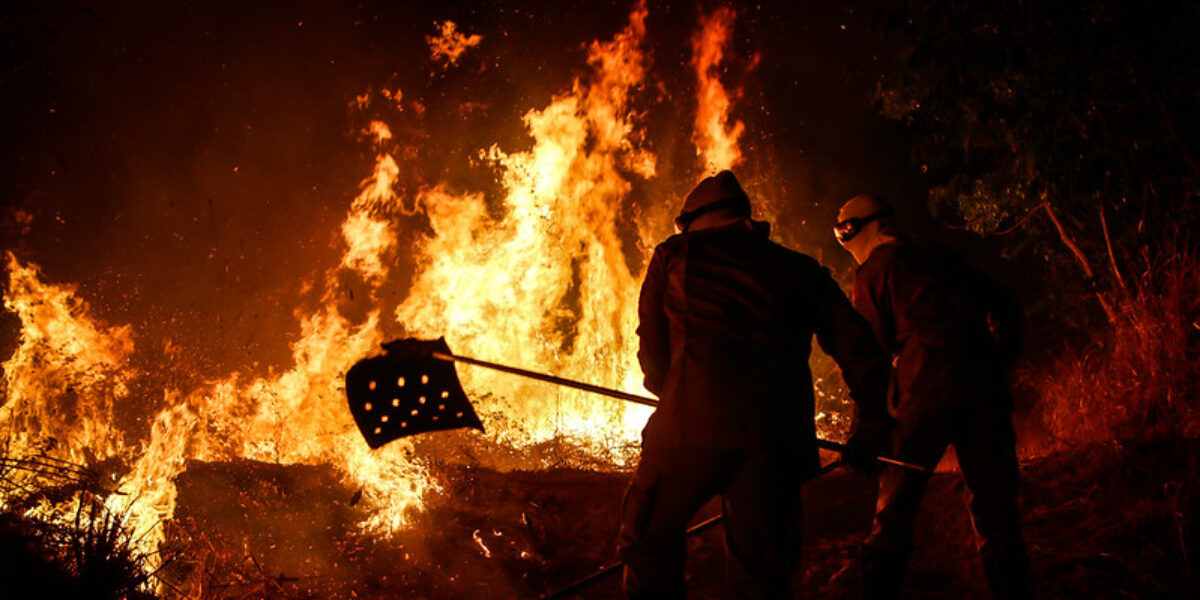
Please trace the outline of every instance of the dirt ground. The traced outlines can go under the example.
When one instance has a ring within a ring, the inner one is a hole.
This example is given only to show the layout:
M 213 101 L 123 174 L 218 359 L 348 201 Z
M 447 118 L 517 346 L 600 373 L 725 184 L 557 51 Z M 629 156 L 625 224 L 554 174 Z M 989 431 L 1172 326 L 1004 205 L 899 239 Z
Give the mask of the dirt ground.
M 311 598 L 534 599 L 613 562 L 618 508 L 628 475 L 571 469 L 502 472 L 485 468 L 441 465 L 438 475 L 445 487 L 407 531 L 391 539 L 375 539 L 357 533 L 361 505 L 331 472 L 317 468 L 241 463 L 193 463 L 179 481 L 179 504 L 171 540 L 184 550 L 164 574 L 179 586 L 212 598 Z M 1099 446 L 1042 458 L 1022 465 L 1022 509 L 1038 596 L 1052 598 L 1187 598 L 1196 590 L 1190 556 L 1195 556 L 1199 445 L 1191 443 L 1141 448 Z M 871 519 L 874 479 L 841 469 L 808 483 L 804 499 L 804 558 L 794 580 L 798 598 L 853 598 L 861 595 L 857 551 Z M 952 470 L 935 474 L 918 523 L 917 549 L 905 590 L 908 598 L 987 598 L 960 477 Z M 723 598 L 723 551 L 719 526 L 689 541 L 689 598 Z M 618 577 L 605 578 L 569 597 L 599 600 L 620 598 Z M 716 513 L 716 503 L 709 505 L 697 519 Z

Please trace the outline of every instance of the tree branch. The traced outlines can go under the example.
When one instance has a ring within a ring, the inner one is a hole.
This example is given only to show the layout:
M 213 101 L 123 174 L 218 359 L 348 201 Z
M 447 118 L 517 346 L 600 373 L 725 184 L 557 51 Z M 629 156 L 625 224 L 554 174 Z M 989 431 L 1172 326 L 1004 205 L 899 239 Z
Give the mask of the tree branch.
M 1044 190 L 1042 196 L 1043 201 L 1042 206 L 1056 228 L 1061 240 L 1072 252 L 1085 273 L 1089 283 L 1094 285 L 1095 275 L 1090 263 L 1082 251 L 1071 237 L 1049 203 L 1045 198 Z M 1094 291 L 1096 296 L 1109 319 L 1110 323 L 1116 321 L 1116 313 L 1112 307 L 1099 291 Z

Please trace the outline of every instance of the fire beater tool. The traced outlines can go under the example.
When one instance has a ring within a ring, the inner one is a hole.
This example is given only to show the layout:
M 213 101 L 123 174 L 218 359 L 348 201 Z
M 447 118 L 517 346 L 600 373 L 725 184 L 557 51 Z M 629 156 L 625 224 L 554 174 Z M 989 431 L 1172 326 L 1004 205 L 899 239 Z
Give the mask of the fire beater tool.
M 424 340 L 409 338 L 383 343 L 385 354 L 359 361 L 346 374 L 346 391 L 351 412 L 368 445 L 374 449 L 396 439 L 424 432 L 466 427 L 484 429 L 460 383 L 453 363 L 460 362 L 653 407 L 659 404 L 655 399 L 555 376 L 453 354 L 444 339 Z M 540 596 L 538 600 L 551 600 L 576 591 L 619 571 L 622 563 L 612 563 L 564 587 Z M 723 515 L 716 515 L 688 529 L 687 537 L 715 528 L 723 521 Z M 923 467 L 886 457 L 875 457 L 878 461 L 912 470 L 927 471 Z M 817 438 L 818 447 L 844 453 L 845 444 Z M 840 459 L 822 467 L 817 476 L 830 472 L 843 464 Z
M 346 390 L 350 410 L 360 431 L 372 450 L 396 439 L 425 432 L 467 427 L 483 430 L 483 426 L 459 382 L 454 363 L 460 362 L 653 407 L 659 404 L 655 399 L 560 377 L 453 354 L 444 339 L 426 340 L 407 338 L 383 343 L 385 354 L 359 361 L 346 374 Z M 877 461 L 911 470 L 926 471 L 924 467 L 878 455 Z M 845 451 L 845 444 L 817 438 L 817 447 L 841 453 Z

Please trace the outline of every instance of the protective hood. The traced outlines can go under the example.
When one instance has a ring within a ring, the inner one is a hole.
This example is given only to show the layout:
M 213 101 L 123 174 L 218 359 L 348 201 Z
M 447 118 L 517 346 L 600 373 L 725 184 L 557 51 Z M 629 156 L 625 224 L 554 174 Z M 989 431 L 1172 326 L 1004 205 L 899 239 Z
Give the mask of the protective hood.
M 750 200 L 732 172 L 726 170 L 701 181 L 687 197 L 681 212 L 675 222 L 683 229 L 702 214 L 716 210 L 728 208 L 747 216 L 751 213 Z

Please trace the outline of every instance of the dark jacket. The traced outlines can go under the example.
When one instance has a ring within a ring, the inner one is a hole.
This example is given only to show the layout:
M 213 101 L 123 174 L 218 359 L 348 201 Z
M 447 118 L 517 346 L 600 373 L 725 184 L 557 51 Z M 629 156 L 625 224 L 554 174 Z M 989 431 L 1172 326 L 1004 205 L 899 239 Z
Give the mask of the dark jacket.
M 894 413 L 900 424 L 960 403 L 975 401 L 1010 403 L 1003 370 L 1014 358 L 1020 344 L 1020 308 L 1000 285 L 976 269 L 954 252 L 938 247 L 901 240 L 876 247 L 858 270 L 854 290 L 854 306 L 867 318 L 884 348 L 894 356 L 895 382 L 892 400 Z
M 811 258 L 768 241 L 766 224 L 744 220 L 730 225 L 672 236 L 655 249 L 640 295 L 639 356 L 647 388 L 662 400 L 642 433 L 645 450 L 697 447 L 760 449 L 800 452 L 806 468 L 816 468 L 813 386 L 808 363 L 814 332 L 822 348 L 838 362 L 863 418 L 886 419 L 887 360 L 863 318 L 856 311 L 826 269 Z

